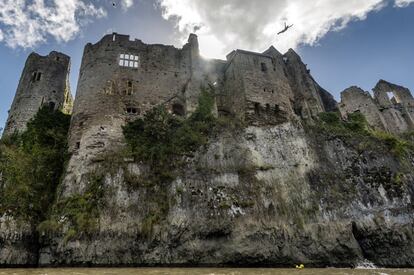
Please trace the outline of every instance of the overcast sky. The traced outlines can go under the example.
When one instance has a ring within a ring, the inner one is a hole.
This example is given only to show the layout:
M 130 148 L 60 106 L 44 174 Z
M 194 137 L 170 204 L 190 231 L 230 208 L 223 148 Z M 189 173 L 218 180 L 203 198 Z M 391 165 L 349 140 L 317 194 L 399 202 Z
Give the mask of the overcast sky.
M 263 51 L 272 44 L 282 52 L 292 47 L 298 51 L 318 82 L 338 99 L 341 91 L 351 85 L 357 85 L 369 91 L 380 78 L 403 85 L 414 91 L 413 65 L 414 61 L 414 0 L 216 0 L 11 0 L 0 0 L 0 85 L 1 89 L 0 112 L 0 128 L 4 125 L 18 82 L 25 60 L 30 52 L 35 51 L 44 55 L 54 49 L 72 56 L 71 86 L 73 95 L 76 93 L 76 84 L 84 45 L 89 42 L 95 43 L 106 33 L 116 32 L 130 35 L 147 43 L 171 44 L 180 48 L 192 31 L 199 35 L 201 53 L 206 57 L 223 58 L 227 53 L 236 48 L 257 51 Z M 285 22 L 295 26 L 280 37 L 275 34 L 282 29 Z

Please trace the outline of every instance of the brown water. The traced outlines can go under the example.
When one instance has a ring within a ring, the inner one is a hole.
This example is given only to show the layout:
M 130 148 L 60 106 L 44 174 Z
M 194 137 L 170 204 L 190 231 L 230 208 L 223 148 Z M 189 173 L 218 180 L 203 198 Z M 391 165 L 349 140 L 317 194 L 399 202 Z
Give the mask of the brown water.
M 227 269 L 215 268 L 91 268 L 87 269 L 79 268 L 72 268 L 62 269 L 0 269 L 0 275 L 102 275 L 175 275 L 286 275 L 320 275 L 399 275 L 414 274 L 414 269 L 374 269 L 370 270 L 366 269 L 304 269 L 299 270 L 295 269 L 259 269 L 255 268 L 249 269 L 237 269 L 231 268 Z

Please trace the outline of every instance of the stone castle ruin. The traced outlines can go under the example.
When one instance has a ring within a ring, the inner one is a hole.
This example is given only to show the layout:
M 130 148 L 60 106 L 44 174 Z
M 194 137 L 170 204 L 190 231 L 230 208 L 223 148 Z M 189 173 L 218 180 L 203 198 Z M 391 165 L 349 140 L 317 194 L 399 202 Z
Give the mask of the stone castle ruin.
M 41 56 L 35 53 L 30 54 L 27 60 L 23 71 L 20 80 L 9 114 L 4 131 L 4 135 L 8 135 L 18 131 L 23 131 L 26 127 L 27 122 L 34 117 L 40 107 L 46 105 L 53 109 L 62 111 L 65 113 L 71 113 L 73 102 L 69 84 L 70 59 L 67 55 L 53 51 L 48 56 Z
M 139 40 L 131 41 L 129 36 L 115 33 L 104 36 L 97 44 L 87 44 L 84 51 L 72 116 L 69 143 L 70 152 L 75 155 L 94 156 L 108 149 L 123 144 L 122 125 L 140 116 L 157 105 L 164 104 L 168 110 L 178 116 L 188 116 L 196 109 L 201 91 L 206 88 L 214 90 L 218 115 L 234 116 L 253 125 L 273 125 L 296 119 L 312 120 L 321 112 L 338 110 L 338 105 L 330 93 L 319 86 L 297 53 L 292 50 L 283 55 L 272 46 L 263 53 L 236 50 L 227 55 L 227 60 L 208 60 L 200 56 L 197 35 L 191 34 L 187 43 L 180 49 L 170 46 L 156 44 L 148 45 Z M 62 53 L 52 52 L 45 57 L 32 53 L 27 60 L 5 128 L 5 134 L 24 130 L 26 124 L 43 104 L 70 113 L 73 109 L 68 79 L 70 58 Z M 394 133 L 399 133 L 413 129 L 413 108 L 414 100 L 408 89 L 381 80 L 374 90 L 374 97 L 355 86 L 342 92 L 339 108 L 344 118 L 350 113 L 359 112 L 364 114 L 371 125 L 378 129 Z
M 374 96 L 358 87 L 352 86 L 341 93 L 341 102 L 339 106 L 341 112 L 344 117 L 351 113 L 360 112 L 365 116 L 369 124 L 376 129 L 396 134 L 400 134 L 414 129 L 414 99 L 410 91 L 406 88 L 382 80 L 381 79 L 373 90 Z
M 355 144 L 366 139 L 344 140 L 324 131 L 305 132 L 302 121 L 312 124 L 320 123 L 318 116 L 323 112 L 340 112 L 344 119 L 352 113 L 363 113 L 372 127 L 383 131 L 399 134 L 413 129 L 413 97 L 408 89 L 380 80 L 372 95 L 355 86 L 343 91 L 340 104 L 315 81 L 297 53 L 292 50 L 282 54 L 272 47 L 262 53 L 236 50 L 228 54 L 226 60 L 205 59 L 200 56 L 197 36 L 192 34 L 182 48 L 157 44 L 151 45 L 114 33 L 103 37 L 99 42 L 85 46 L 73 108 L 68 82 L 69 56 L 54 52 L 45 57 L 31 53 L 24 69 L 7 122 L 6 135 L 22 130 L 41 106 L 72 113 L 68 139 L 70 158 L 62 167 L 64 171 L 44 215 L 52 213 L 50 218 L 39 225 L 0 219 L 0 265 L 69 266 L 218 266 L 235 265 L 292 266 L 299 262 L 311 266 L 352 266 L 366 259 L 380 266 L 414 266 L 413 239 L 413 196 L 412 149 L 406 157 L 395 153 L 385 142 L 373 138 L 363 147 Z M 195 111 L 202 91 L 211 91 L 214 96 L 214 115 L 236 117 L 250 127 L 215 134 L 208 143 L 176 166 L 167 165 L 152 170 L 151 163 L 135 160 L 122 153 L 126 142 L 121 128 L 160 104 L 177 117 L 187 117 Z M 35 188 L 45 186 L 40 182 Z

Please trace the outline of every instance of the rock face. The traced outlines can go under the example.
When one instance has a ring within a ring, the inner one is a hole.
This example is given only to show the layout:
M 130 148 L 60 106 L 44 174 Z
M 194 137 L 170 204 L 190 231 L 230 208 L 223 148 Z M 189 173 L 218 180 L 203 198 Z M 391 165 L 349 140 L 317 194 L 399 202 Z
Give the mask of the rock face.
M 63 236 L 47 236 L 43 238 L 40 250 L 39 264 L 56 266 L 65 265 L 254 265 L 287 266 L 300 262 L 312 266 L 351 266 L 362 260 L 367 259 L 381 266 L 414 266 L 413 205 L 411 199 L 414 190 L 411 158 L 405 165 L 384 148 L 379 147 L 361 152 L 357 145 L 331 136 L 320 135 L 304 129 L 300 124 L 288 123 L 272 127 L 250 127 L 237 133 L 222 133 L 184 165 L 180 174 L 172 184 L 165 183 L 151 187 L 139 185 L 131 191 L 130 184 L 131 173 L 138 177 L 146 168 L 130 162 L 126 169 L 120 169 L 106 175 L 104 187 L 109 191 L 105 196 L 106 206 L 102 209 L 99 225 L 99 233 L 65 242 Z M 161 213 L 155 211 L 160 208 L 166 209 Z
M 414 160 L 412 156 L 399 156 L 385 145 L 350 136 L 346 138 L 326 131 L 317 131 L 320 112 L 337 111 L 337 104 L 331 95 L 318 85 L 299 56 L 292 49 L 282 56 L 273 46 L 262 54 L 238 50 L 227 55 L 227 61 L 202 59 L 199 55 L 197 37 L 192 34 L 182 49 L 161 45 L 147 45 L 138 40 L 130 41 L 128 35 L 106 35 L 99 43 L 86 45 L 83 59 L 69 135 L 69 150 L 71 154 L 62 183 L 58 186 L 57 202 L 73 197 L 75 213 L 59 216 L 50 232 L 3 215 L 0 221 L 0 266 L 40 265 L 45 266 L 92 266 L 173 265 L 196 266 L 202 265 L 291 266 L 299 262 L 309 266 L 350 266 L 367 259 L 381 266 L 414 266 L 413 204 L 414 186 Z M 215 134 L 205 146 L 177 161 L 177 171 L 166 171 L 173 180 L 163 180 L 144 164 L 119 156 L 126 145 L 121 126 L 162 103 L 175 115 L 185 117 L 195 110 L 204 86 L 215 92 L 214 113 L 222 118 L 235 117 L 243 127 L 229 127 Z M 394 133 L 399 133 L 410 129 L 412 98 L 407 89 L 381 81 L 375 90 L 376 98 L 354 86 L 343 93 L 340 109 L 344 117 L 358 111 L 364 114 L 371 126 Z M 67 222 L 71 214 L 79 224 L 88 225 L 87 215 L 77 215 L 83 206 L 88 211 L 97 211 L 97 225 L 92 232 L 72 230 Z M 97 182 L 90 175 L 97 172 L 101 174 L 98 187 L 85 199 L 82 195 Z M 85 207 L 89 198 L 100 195 L 95 208 Z M 395 95 L 389 102 L 382 95 L 391 88 Z M 23 77 L 38 80 L 38 75 L 26 70 Z M 393 115 L 401 115 L 399 123 L 394 125 L 391 119 L 399 120 Z M 36 98 L 34 106 L 38 108 L 43 103 Z M 55 203 L 49 210 L 66 206 Z M 0 187 L 4 184 L 0 172 Z

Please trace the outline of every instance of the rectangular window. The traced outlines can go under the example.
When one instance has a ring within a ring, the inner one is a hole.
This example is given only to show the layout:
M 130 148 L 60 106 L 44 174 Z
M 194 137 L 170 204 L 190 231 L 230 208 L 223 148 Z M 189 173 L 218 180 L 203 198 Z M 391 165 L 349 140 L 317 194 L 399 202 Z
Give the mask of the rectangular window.
M 32 76 L 32 81 L 35 82 L 40 81 L 42 76 L 42 73 L 40 72 L 34 72 Z
M 119 66 L 124 67 L 134 68 L 138 68 L 139 66 L 139 56 L 134 55 L 130 54 L 120 54 L 119 59 Z
M 264 73 L 265 72 L 267 71 L 267 67 L 265 63 L 261 63 L 261 69 Z

